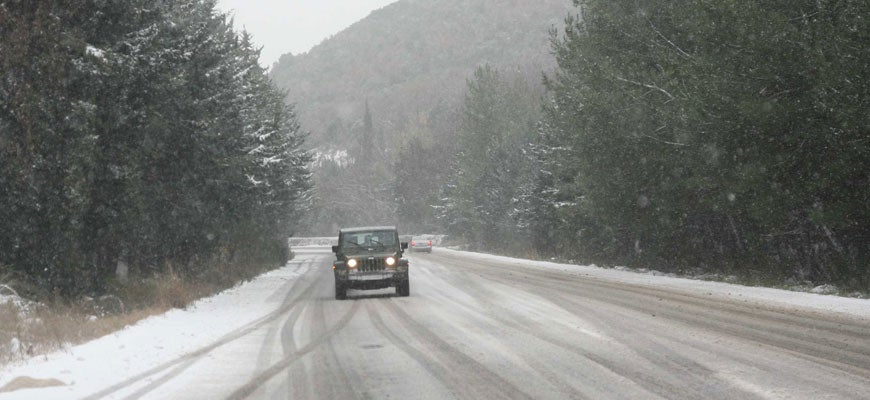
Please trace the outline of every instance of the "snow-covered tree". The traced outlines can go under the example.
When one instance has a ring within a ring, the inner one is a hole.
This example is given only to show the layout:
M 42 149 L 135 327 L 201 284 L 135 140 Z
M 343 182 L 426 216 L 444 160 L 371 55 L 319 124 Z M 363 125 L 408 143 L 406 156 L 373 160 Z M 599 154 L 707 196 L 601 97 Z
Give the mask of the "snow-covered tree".
M 544 119 L 545 169 L 553 174 L 551 192 L 560 198 L 558 238 L 576 244 L 572 256 L 605 263 L 633 263 L 669 269 L 704 268 L 743 272 L 756 279 L 787 276 L 818 282 L 835 282 L 854 287 L 868 287 L 868 206 L 868 119 L 866 111 L 868 60 L 867 1 L 777 1 L 760 4 L 721 2 L 576 0 L 581 12 L 553 42 L 559 70 L 548 83 L 552 94 Z
M 0 108 L 0 181 L 3 185 L 0 204 L 4 227 L 0 236 L 0 265 L 25 275 L 35 288 L 67 295 L 106 290 L 119 260 L 128 263 L 135 274 L 150 274 L 172 268 L 173 273 L 192 274 L 215 264 L 207 261 L 230 254 L 233 262 L 281 262 L 286 256 L 286 236 L 292 231 L 306 202 L 311 183 L 307 168 L 308 156 L 301 148 L 304 137 L 292 108 L 283 103 L 284 94 L 275 89 L 257 62 L 258 52 L 246 35 L 234 32 L 226 16 L 216 11 L 214 0 L 190 0 L 175 2 L 140 0 L 109 2 L 83 0 L 71 2 L 50 1 L 40 2 L 12 1 L 1 4 L 0 93 L 4 101 Z
M 471 245 L 493 248 L 513 248 L 520 231 L 518 227 L 520 186 L 531 172 L 528 158 L 525 153 L 534 137 L 534 126 L 538 118 L 540 105 L 537 94 L 521 79 L 510 81 L 493 68 L 486 66 L 478 69 L 468 84 L 468 91 L 465 100 L 461 126 L 457 135 L 458 153 L 454 161 L 451 174 L 441 196 L 440 217 L 450 233 L 465 238 Z

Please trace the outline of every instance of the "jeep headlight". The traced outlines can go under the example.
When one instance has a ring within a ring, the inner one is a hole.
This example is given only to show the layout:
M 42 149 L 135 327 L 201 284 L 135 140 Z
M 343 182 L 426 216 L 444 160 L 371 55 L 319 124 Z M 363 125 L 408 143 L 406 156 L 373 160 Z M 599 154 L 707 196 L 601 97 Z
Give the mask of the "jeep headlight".
M 350 268 L 354 268 L 357 267 L 358 263 L 356 259 L 349 259 L 347 262 L 347 266 Z
M 396 264 L 396 260 L 395 258 L 390 256 L 385 259 L 385 262 L 387 266 L 393 266 Z

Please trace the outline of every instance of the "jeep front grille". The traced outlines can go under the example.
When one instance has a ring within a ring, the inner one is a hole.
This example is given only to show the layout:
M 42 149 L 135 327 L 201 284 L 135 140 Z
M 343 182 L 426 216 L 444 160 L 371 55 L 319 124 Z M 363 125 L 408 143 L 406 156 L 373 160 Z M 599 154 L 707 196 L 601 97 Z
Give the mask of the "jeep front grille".
M 385 259 L 378 257 L 367 257 L 359 259 L 359 263 L 358 270 L 364 272 L 385 270 Z

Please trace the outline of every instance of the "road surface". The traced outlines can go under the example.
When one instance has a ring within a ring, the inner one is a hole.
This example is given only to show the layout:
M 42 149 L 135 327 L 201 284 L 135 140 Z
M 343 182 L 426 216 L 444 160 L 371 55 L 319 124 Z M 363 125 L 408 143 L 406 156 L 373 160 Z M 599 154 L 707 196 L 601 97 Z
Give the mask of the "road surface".
M 88 398 L 148 399 L 666 399 L 870 399 L 870 314 L 851 316 L 798 307 L 759 304 L 736 296 L 724 296 L 711 292 L 618 281 L 593 274 L 532 267 L 521 261 L 479 257 L 448 251 L 411 255 L 411 297 L 394 297 L 392 289 L 349 292 L 349 300 L 334 300 L 331 254 L 325 250 L 297 250 L 296 263 L 307 266 L 307 273 L 273 295 L 283 299 L 272 313 L 212 345 L 92 394 Z

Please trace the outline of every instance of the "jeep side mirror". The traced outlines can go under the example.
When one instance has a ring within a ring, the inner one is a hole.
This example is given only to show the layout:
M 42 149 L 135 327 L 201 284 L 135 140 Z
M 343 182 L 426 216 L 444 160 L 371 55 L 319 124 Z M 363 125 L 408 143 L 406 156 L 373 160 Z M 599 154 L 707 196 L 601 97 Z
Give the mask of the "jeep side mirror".
M 333 253 L 338 253 L 339 247 L 338 245 L 334 245 L 332 246 L 331 247 Z
M 401 242 L 401 248 L 402 250 L 406 250 L 408 247 L 408 242 Z

